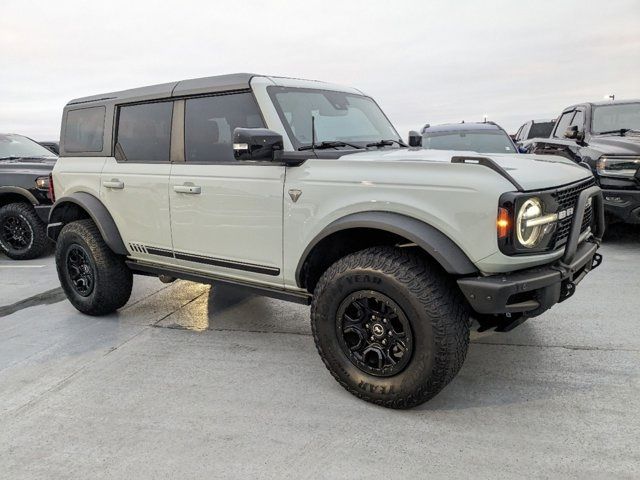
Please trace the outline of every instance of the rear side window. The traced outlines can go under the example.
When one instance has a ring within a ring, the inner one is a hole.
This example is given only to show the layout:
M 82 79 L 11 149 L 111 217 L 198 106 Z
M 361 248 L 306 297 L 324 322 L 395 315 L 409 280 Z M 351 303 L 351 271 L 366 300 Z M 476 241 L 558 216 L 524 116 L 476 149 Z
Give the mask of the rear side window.
M 554 122 L 537 122 L 532 125 L 527 138 L 547 138 L 550 136 L 554 126 Z
M 105 116 L 105 106 L 94 107 L 71 110 L 67 112 L 65 129 L 64 144 L 64 149 L 69 152 L 101 152 L 103 149 L 103 139 Z
M 116 141 L 116 153 L 126 161 L 151 162 L 169 162 L 170 156 L 171 124 L 172 120 L 173 101 L 124 106 L 119 107 L 118 123 Z
M 233 147 L 233 130 L 238 127 L 249 128 L 264 128 L 264 124 L 253 96 L 249 93 L 234 94 L 188 99 L 185 103 L 185 158 L 186 162 L 206 163 L 211 162 L 234 162 Z

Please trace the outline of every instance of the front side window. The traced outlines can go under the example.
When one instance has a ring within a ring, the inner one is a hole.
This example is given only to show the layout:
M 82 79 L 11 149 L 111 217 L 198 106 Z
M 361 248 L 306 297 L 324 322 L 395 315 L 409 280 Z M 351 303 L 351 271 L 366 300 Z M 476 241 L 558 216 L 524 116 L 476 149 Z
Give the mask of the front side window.
M 64 139 L 64 150 L 70 152 L 101 152 L 103 148 L 103 140 L 105 116 L 106 109 L 103 105 L 98 107 L 94 107 L 71 110 L 67 111 Z
M 170 158 L 170 143 L 173 102 L 158 102 L 153 103 L 123 106 L 119 108 L 118 124 L 116 140 L 116 152 L 120 151 L 124 161 L 153 162 L 168 162 Z
M 554 135 L 555 138 L 563 138 L 566 130 L 570 124 L 572 119 L 575 112 L 571 111 L 563 114 L 558 121 L 557 124 Z
M 509 137 L 502 131 L 497 130 L 495 131 L 459 131 L 437 132 L 428 133 L 423 136 L 422 147 L 426 149 L 464 151 L 471 151 L 481 153 L 515 153 L 513 145 Z
M 577 110 L 571 122 L 570 126 L 576 126 L 578 127 L 578 131 L 584 131 L 584 112 L 581 110 Z
M 233 143 L 233 132 L 235 128 L 264 128 L 264 124 L 257 105 L 251 93 L 242 93 L 190 99 L 185 101 L 185 158 L 187 162 L 234 162 Z
M 631 103 L 627 104 L 617 104 L 597 106 L 593 106 L 592 121 L 592 132 L 596 134 L 604 132 L 613 132 L 623 130 L 640 130 L 640 103 Z
M 377 104 L 370 98 L 366 96 L 334 91 L 299 88 L 277 87 L 267 87 L 270 96 L 295 148 L 311 145 L 313 137 L 312 130 L 312 116 L 314 119 L 316 143 L 325 142 L 346 142 L 361 146 L 383 140 L 401 140 L 398 134 Z

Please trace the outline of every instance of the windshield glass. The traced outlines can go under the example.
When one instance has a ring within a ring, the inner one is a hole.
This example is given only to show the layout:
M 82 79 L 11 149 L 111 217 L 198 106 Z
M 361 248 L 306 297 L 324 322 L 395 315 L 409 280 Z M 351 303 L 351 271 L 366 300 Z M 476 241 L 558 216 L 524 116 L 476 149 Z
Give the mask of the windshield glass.
M 636 130 L 640 130 L 640 103 L 631 103 L 629 104 L 617 104 L 598 106 L 593 106 L 592 121 L 592 132 L 596 134 L 601 132 L 605 132 L 624 129 Z
M 56 157 L 49 150 L 32 140 L 20 135 L 8 134 L 0 134 L 0 158 L 13 157 Z
M 384 140 L 401 140 L 394 128 L 379 107 L 370 97 L 342 92 L 313 89 L 278 87 L 269 87 L 268 90 L 275 107 L 292 141 L 295 149 L 312 144 L 312 115 L 314 118 L 316 138 L 314 143 L 329 142 L 345 142 L 364 147 L 368 143 Z
M 422 147 L 428 149 L 466 151 L 474 151 L 480 153 L 515 153 L 514 147 L 508 136 L 503 131 L 450 131 L 448 132 L 437 132 L 427 133 L 423 135 Z

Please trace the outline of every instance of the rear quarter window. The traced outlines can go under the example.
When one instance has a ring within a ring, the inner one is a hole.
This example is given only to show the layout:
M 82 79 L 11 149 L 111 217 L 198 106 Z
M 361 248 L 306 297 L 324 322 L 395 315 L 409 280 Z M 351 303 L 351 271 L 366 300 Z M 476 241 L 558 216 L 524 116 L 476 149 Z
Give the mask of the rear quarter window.
M 104 106 L 99 106 L 72 110 L 67 111 L 64 139 L 64 150 L 70 152 L 101 152 L 103 149 L 103 140 L 105 117 L 106 110 Z

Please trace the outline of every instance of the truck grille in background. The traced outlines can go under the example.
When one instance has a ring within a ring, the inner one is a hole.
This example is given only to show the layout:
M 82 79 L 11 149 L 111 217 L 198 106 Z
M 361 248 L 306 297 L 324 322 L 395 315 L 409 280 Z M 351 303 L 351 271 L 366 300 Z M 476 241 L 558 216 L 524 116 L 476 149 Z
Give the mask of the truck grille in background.
M 571 208 L 575 209 L 579 195 L 584 190 L 596 184 L 595 177 L 577 184 L 559 189 L 552 195 L 558 204 L 558 211 L 565 210 Z M 569 217 L 558 221 L 555 237 L 555 249 L 566 243 L 570 231 L 573 215 Z M 587 206 L 580 231 L 583 232 L 592 225 L 593 213 L 592 206 Z

